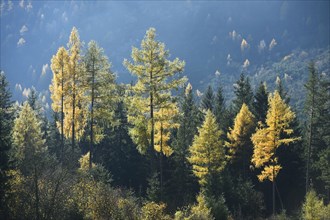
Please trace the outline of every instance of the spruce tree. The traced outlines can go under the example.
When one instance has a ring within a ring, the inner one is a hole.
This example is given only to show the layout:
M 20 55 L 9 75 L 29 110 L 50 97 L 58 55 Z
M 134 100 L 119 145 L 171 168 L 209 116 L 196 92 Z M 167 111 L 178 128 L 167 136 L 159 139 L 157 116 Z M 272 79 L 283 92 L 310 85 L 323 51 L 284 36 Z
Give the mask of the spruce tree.
M 290 101 L 290 97 L 285 89 L 285 87 L 282 82 L 281 78 L 278 76 L 277 75 L 275 83 L 276 85 L 276 89 L 279 93 L 279 94 L 284 101 L 288 104 Z
M 43 108 L 41 103 L 39 94 L 35 88 L 33 86 L 27 98 L 27 101 L 30 106 L 35 113 L 36 113 L 38 120 L 42 121 L 41 122 L 41 127 L 44 140 L 45 139 L 47 139 L 48 133 L 48 120 L 45 114 L 45 110 Z
M 249 108 L 250 109 L 252 109 L 253 95 L 253 93 L 251 87 L 250 82 L 248 77 L 245 77 L 244 73 L 241 73 L 240 78 L 236 83 L 234 86 L 235 99 L 233 101 L 233 106 L 234 114 L 236 115 L 240 110 L 244 102 Z
M 219 87 L 216 94 L 215 101 L 214 114 L 215 114 L 218 125 L 222 131 L 226 132 L 229 126 L 229 121 L 227 117 L 228 113 L 225 105 L 225 101 L 223 95 L 223 91 L 221 86 L 219 86 Z
M 207 89 L 202 98 L 201 103 L 201 107 L 202 109 L 208 111 L 206 110 L 211 110 L 213 113 L 214 109 L 214 103 L 215 99 L 212 87 L 210 84 L 207 88 Z
M 187 161 L 187 156 L 189 153 L 189 146 L 192 144 L 194 136 L 197 132 L 197 128 L 200 123 L 200 120 L 198 116 L 200 113 L 198 108 L 194 100 L 193 92 L 192 87 L 189 82 L 182 96 L 180 106 L 180 110 L 182 113 L 179 118 L 179 122 L 180 126 L 177 131 L 175 138 L 173 142 L 173 149 L 172 166 L 173 172 L 172 177 L 170 181 L 170 190 L 176 192 L 171 196 L 174 196 L 173 200 L 175 201 L 174 207 L 180 207 L 188 204 L 193 201 L 194 197 L 194 191 L 198 183 L 194 177 L 191 168 L 191 164 Z
M 306 137 L 307 141 L 306 160 L 306 185 L 305 183 L 306 191 L 306 195 L 309 190 L 310 184 L 310 178 L 311 164 L 313 164 L 313 161 L 311 161 L 312 155 L 316 149 L 315 149 L 318 144 L 317 135 L 315 131 L 317 126 L 318 126 L 317 121 L 317 114 L 316 110 L 318 103 L 317 102 L 317 98 L 319 90 L 319 79 L 318 74 L 315 67 L 315 63 L 311 62 L 308 67 L 309 73 L 309 78 L 305 86 L 307 91 L 307 95 L 305 105 L 305 110 L 307 117 L 308 115 L 307 122 Z
M 319 91 L 317 97 L 317 104 L 316 108 L 317 122 L 316 131 L 318 144 L 316 146 L 318 147 L 314 151 L 312 156 L 315 158 L 311 159 L 316 163 L 312 166 L 315 173 L 316 174 L 314 178 L 315 182 L 318 182 L 319 188 L 326 191 L 321 193 L 328 195 L 328 200 L 330 200 L 330 178 L 328 166 L 330 162 L 329 163 L 330 153 L 330 111 L 330 81 L 329 76 L 323 74 L 320 78 L 319 87 Z
M 10 167 L 9 164 L 9 158 L 8 154 L 10 149 L 11 149 L 12 143 L 11 137 L 13 118 L 11 95 L 6 77 L 1 70 L 0 77 L 0 216 L 3 216 L 5 219 L 9 217 L 8 214 L 8 209 L 5 194 L 8 188 L 7 182 L 8 178 L 7 173 L 6 173 Z
M 266 83 L 261 82 L 254 96 L 253 109 L 254 114 L 258 123 L 260 120 L 260 122 L 265 123 L 268 107 L 268 95 L 267 88 L 265 84 Z

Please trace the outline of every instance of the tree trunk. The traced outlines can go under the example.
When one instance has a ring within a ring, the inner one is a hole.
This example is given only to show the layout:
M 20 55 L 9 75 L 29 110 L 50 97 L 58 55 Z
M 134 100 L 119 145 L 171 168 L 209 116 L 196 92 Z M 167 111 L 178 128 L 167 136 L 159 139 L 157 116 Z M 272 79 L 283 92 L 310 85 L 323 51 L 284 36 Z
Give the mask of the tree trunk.
M 150 115 L 151 123 L 150 142 L 151 162 L 151 168 L 152 172 L 150 173 L 154 173 L 157 169 L 155 169 L 154 162 L 154 142 L 154 102 L 153 98 L 154 94 L 153 81 L 153 74 L 151 70 L 150 72 L 150 107 Z
M 313 128 L 314 111 L 315 99 L 315 86 L 316 85 L 312 86 L 312 91 L 311 103 L 309 127 L 309 132 L 308 139 L 309 137 L 308 144 L 307 160 L 306 169 L 306 195 L 309 190 L 310 168 L 312 150 Z
M 93 149 L 94 135 L 93 131 L 94 119 L 94 98 L 95 80 L 95 74 L 94 65 L 94 61 L 93 61 L 92 78 L 92 86 L 91 103 L 91 122 L 90 139 L 90 147 L 89 164 L 89 169 L 93 168 L 92 167 L 92 153 Z
M 273 208 L 272 206 L 273 210 L 273 218 L 275 215 L 275 176 L 274 165 L 273 167 L 273 174 L 272 189 L 272 198 L 273 202 L 272 200 L 273 204 Z
M 64 87 L 64 82 L 63 69 L 63 65 L 62 68 L 62 72 L 61 87 L 62 91 L 61 98 L 61 157 L 60 155 L 61 159 L 62 164 L 63 163 L 64 155 L 64 93 L 63 95 Z
M 160 135 L 161 139 L 160 140 L 160 199 L 162 202 L 163 196 L 163 170 L 162 159 L 163 159 L 162 144 L 163 144 L 162 140 L 163 130 L 162 123 L 161 121 L 161 126 Z
M 308 149 L 307 156 L 306 173 L 306 196 L 309 189 L 309 183 L 310 163 L 311 157 L 312 145 L 313 131 L 313 127 L 314 109 L 314 95 L 312 98 L 312 104 L 310 118 L 309 128 L 309 132 Z
M 71 143 L 72 141 L 72 153 L 74 153 L 75 139 L 75 112 L 76 102 L 75 104 L 76 100 L 76 92 L 75 88 L 76 84 L 75 84 L 76 82 L 75 75 L 74 73 L 73 82 L 73 94 L 72 111 L 72 138 Z
M 35 205 L 35 215 L 37 220 L 41 219 L 40 218 L 39 213 L 39 198 L 38 183 L 37 169 L 35 165 L 34 168 L 34 174 L 35 190 L 35 200 L 36 198 Z

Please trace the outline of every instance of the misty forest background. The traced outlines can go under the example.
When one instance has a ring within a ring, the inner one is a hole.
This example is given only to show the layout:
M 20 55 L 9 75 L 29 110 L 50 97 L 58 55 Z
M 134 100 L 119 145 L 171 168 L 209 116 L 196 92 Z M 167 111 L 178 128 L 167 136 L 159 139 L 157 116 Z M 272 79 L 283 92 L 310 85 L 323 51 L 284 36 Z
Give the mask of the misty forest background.
M 253 39 L 233 30 L 226 34 L 228 39 L 223 40 L 218 36 L 212 37 L 211 46 L 214 50 L 198 50 L 200 59 L 190 63 L 171 55 L 176 48 L 168 47 L 156 29 L 151 27 L 144 28 L 144 35 L 138 36 L 139 42 L 130 44 L 131 49 L 126 51 L 117 73 L 100 42 L 89 39 L 81 39 L 77 28 L 71 26 L 65 43 L 54 49 L 45 71 L 49 68 L 51 73 L 47 86 L 50 100 L 49 106 L 44 91 L 39 91 L 34 87 L 24 88 L 13 80 L 16 76 L 5 68 L 10 64 L 5 53 L 1 53 L 0 102 L 0 219 L 7 219 L 231 219 L 330 219 L 330 53 L 329 42 L 318 41 L 314 46 L 308 46 L 303 42 L 313 40 L 313 35 L 301 33 L 306 38 L 284 41 L 284 36 L 279 44 L 278 38 L 271 37 L 268 42 L 261 40 L 252 48 Z M 211 74 L 203 74 L 196 66 L 216 51 L 219 43 L 227 40 L 235 43 L 236 52 L 214 55 L 207 61 L 206 68 L 213 69 L 213 61 L 221 57 L 224 62 Z M 121 67 L 132 75 L 128 83 L 119 80 Z M 274 51 L 283 49 L 286 45 L 292 45 L 296 48 L 282 57 L 280 51 L 274 55 Z M 322 24 L 317 26 L 318 34 L 326 29 Z M 7 14 L 1 8 L 2 18 Z M 8 41 L 1 40 L 3 48 Z M 23 94 L 26 98 L 17 95 L 17 91 Z M 233 22 L 230 16 L 225 22 Z M 191 36 L 198 42 L 198 36 Z

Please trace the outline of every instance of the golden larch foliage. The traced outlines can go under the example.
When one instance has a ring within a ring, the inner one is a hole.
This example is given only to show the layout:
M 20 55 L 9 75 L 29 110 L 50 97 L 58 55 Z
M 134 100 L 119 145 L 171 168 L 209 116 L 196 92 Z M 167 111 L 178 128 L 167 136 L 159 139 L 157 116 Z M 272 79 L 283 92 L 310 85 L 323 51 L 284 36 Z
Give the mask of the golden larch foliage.
M 225 165 L 225 153 L 223 143 L 220 139 L 222 132 L 218 127 L 214 114 L 209 110 L 206 113 L 204 122 L 198 130 L 198 135 L 195 135 L 193 143 L 189 148 L 190 156 L 186 159 L 192 164 L 193 168 L 193 172 L 195 176 L 199 178 L 199 182 L 202 186 L 206 184 L 208 175 L 216 174 L 220 172 L 224 169 Z
M 269 96 L 269 108 L 267 114 L 266 121 L 266 125 L 260 125 L 257 129 L 255 134 L 253 134 L 251 139 L 253 143 L 254 147 L 252 162 L 256 168 L 262 168 L 261 174 L 257 176 L 260 181 L 268 179 L 273 182 L 282 167 L 278 163 L 278 158 L 276 155 L 276 151 L 281 145 L 286 145 L 299 139 L 298 137 L 283 137 L 283 135 L 288 136 L 293 133 L 293 129 L 290 128 L 290 124 L 295 117 L 294 113 L 286 103 L 282 100 L 278 91 L 275 91 L 274 94 Z
M 241 108 L 234 121 L 234 125 L 233 128 L 229 128 L 229 132 L 227 133 L 227 137 L 229 141 L 225 143 L 225 144 L 228 149 L 228 154 L 229 152 L 228 158 L 232 160 L 237 157 L 241 156 L 243 155 L 238 155 L 245 149 L 243 148 L 247 148 L 250 143 L 251 145 L 251 139 L 250 141 L 251 136 L 254 131 L 255 127 L 255 117 L 250 111 L 248 107 L 244 102 Z

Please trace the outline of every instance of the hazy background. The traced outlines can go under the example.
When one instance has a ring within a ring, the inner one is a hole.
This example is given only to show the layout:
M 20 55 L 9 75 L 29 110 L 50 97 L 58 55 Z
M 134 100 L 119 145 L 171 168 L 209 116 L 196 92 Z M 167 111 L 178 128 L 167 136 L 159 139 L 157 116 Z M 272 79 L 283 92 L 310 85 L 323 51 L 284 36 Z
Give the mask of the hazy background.
M 288 87 L 303 83 L 307 75 L 304 64 L 311 59 L 321 60 L 317 65 L 325 75 L 329 74 L 329 1 L 222 1 L 218 2 L 214 1 L 164 1 L 160 2 L 142 1 L 107 2 L 77 1 L 1 1 L 1 55 L 0 68 L 6 75 L 14 92 L 14 98 L 22 101 L 29 92 L 29 87 L 34 86 L 39 92 L 46 109 L 50 102 L 48 89 L 51 79 L 50 60 L 60 46 L 66 46 L 72 26 L 78 27 L 81 40 L 86 44 L 91 40 L 96 40 L 106 53 L 112 63 L 112 70 L 118 74 L 118 82 L 128 83 L 134 79 L 122 65 L 123 58 L 130 58 L 132 45 L 138 47 L 148 27 L 155 27 L 160 41 L 164 42 L 171 55 L 171 59 L 178 57 L 186 62 L 185 72 L 194 88 L 203 91 L 210 82 L 216 87 L 221 82 L 229 100 L 232 96 L 232 85 L 238 78 L 239 74 L 243 71 L 251 77 L 251 82 L 255 85 L 262 80 L 269 81 L 270 86 L 277 75 L 286 79 Z M 241 47 L 243 38 L 247 43 Z M 273 38 L 276 43 L 271 45 Z M 293 97 L 294 101 L 300 97 Z

